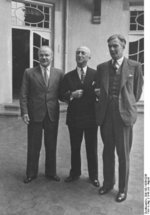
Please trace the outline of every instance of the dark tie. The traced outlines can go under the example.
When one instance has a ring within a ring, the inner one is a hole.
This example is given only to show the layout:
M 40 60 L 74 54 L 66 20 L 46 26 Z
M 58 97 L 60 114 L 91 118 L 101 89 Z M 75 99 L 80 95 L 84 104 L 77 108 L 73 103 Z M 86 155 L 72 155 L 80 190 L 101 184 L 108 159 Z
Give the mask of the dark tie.
M 81 82 L 83 85 L 85 77 L 85 76 L 83 68 L 82 67 L 80 71 L 81 73 Z
M 47 87 L 48 85 L 48 79 L 47 68 L 44 67 L 44 80 Z

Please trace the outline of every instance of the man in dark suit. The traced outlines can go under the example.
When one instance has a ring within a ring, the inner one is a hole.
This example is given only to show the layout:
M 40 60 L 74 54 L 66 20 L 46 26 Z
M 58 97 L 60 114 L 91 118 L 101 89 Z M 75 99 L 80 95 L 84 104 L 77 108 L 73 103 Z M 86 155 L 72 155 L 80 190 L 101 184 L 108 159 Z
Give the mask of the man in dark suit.
M 77 68 L 70 72 L 65 75 L 62 83 L 61 92 L 63 98 L 68 102 L 67 117 L 66 122 L 68 126 L 70 136 L 71 152 L 71 168 L 69 176 L 65 180 L 65 182 L 71 182 L 78 179 L 81 174 L 81 161 L 80 152 L 82 140 L 84 135 L 86 147 L 88 166 L 89 176 L 90 180 L 94 186 L 99 186 L 98 175 L 98 168 L 97 145 L 97 127 L 96 123 L 94 106 L 95 100 L 95 95 L 93 85 L 94 77 L 96 71 L 88 67 L 87 63 L 90 58 L 90 49 L 84 46 L 80 46 L 76 51 L 76 56 Z
M 20 101 L 21 113 L 23 120 L 27 125 L 28 129 L 28 143 L 27 162 L 26 177 L 23 183 L 28 183 L 37 177 L 38 171 L 39 156 L 42 142 L 42 133 L 44 129 L 44 139 L 46 159 L 45 160 L 45 176 L 49 179 L 56 181 L 60 181 L 60 178 L 56 174 L 56 149 L 57 137 L 59 114 L 59 104 L 58 100 L 59 96 L 60 84 L 63 77 L 62 72 L 58 69 L 51 67 L 52 57 L 53 59 L 53 53 L 50 47 L 46 46 L 42 46 L 38 51 L 40 65 L 34 68 L 28 69 L 25 70 L 22 83 Z
M 103 169 L 104 179 L 103 186 L 99 190 L 99 194 L 102 195 L 108 192 L 113 188 L 115 181 L 115 147 L 118 156 L 119 166 L 119 191 L 116 198 L 116 202 L 121 202 L 125 200 L 127 195 L 128 182 L 129 172 L 129 158 L 132 142 L 132 127 L 136 120 L 137 116 L 136 103 L 140 98 L 142 91 L 143 80 L 141 64 L 135 61 L 127 59 L 123 56 L 123 52 L 125 48 L 126 42 L 125 38 L 121 35 L 113 35 L 107 40 L 110 53 L 112 59 L 109 61 L 98 65 L 97 69 L 96 86 L 99 89 L 95 89 L 96 93 L 99 98 L 98 102 L 96 104 L 96 108 L 97 122 L 101 129 L 101 134 L 104 145 L 103 156 Z

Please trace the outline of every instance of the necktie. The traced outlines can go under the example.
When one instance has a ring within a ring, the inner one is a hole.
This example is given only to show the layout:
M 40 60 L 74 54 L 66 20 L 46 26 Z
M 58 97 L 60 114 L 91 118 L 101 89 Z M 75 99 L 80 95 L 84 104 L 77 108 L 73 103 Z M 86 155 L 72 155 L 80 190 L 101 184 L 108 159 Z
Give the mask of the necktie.
M 115 72 L 115 74 L 119 74 L 118 69 L 119 69 L 117 65 L 119 65 L 117 63 L 117 59 L 116 61 L 115 59 L 112 65 Z
M 47 68 L 44 68 L 44 80 L 47 87 L 48 85 L 48 79 Z
M 85 76 L 84 71 L 82 67 L 80 71 L 81 71 L 81 82 L 83 85 L 84 81 Z

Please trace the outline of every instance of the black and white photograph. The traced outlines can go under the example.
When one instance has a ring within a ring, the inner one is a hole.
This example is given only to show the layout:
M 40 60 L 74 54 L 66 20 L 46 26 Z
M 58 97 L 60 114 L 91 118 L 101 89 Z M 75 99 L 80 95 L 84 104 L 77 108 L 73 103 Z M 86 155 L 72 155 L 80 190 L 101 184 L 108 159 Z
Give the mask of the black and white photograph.
M 148 17 L 150 3 L 146 0 L 0 0 L 0 57 L 1 61 L 0 66 L 0 215 L 146 215 L 150 214 L 150 203 L 149 132 L 150 105 L 148 100 L 150 90 L 148 84 L 149 77 L 147 64 L 149 60 L 148 43 L 150 37 L 148 28 L 145 34 L 145 27 L 149 26 Z

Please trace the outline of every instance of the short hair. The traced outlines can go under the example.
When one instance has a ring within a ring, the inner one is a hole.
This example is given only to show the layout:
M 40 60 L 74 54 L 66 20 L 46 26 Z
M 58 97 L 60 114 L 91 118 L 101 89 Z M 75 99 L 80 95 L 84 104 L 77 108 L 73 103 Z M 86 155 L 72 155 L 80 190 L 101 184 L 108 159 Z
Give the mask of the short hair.
M 126 41 L 126 40 L 124 36 L 120 34 L 115 34 L 111 36 L 110 36 L 107 41 L 108 43 L 112 40 L 117 39 L 115 38 L 119 39 L 122 44 L 122 45 L 125 49 Z
M 86 53 L 88 53 L 90 59 L 91 57 L 91 53 L 90 49 L 86 46 L 80 46 L 76 49 L 76 53 L 79 49 L 82 49 L 86 51 Z
M 39 55 L 42 48 L 48 48 L 50 51 L 53 57 L 53 51 L 51 47 L 47 45 L 42 45 L 38 50 L 38 55 Z

